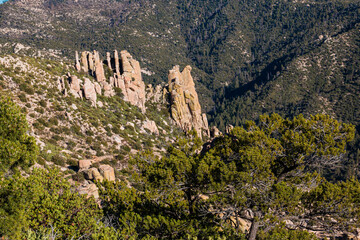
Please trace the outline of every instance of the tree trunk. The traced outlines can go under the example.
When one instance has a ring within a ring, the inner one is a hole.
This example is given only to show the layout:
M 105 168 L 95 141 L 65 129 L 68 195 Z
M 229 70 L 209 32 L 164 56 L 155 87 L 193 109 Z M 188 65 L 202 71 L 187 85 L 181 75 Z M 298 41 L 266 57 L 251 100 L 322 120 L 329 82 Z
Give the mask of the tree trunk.
M 254 214 L 254 218 L 251 226 L 248 240 L 255 240 L 256 238 L 257 233 L 259 226 L 260 222 L 259 221 L 260 214 L 259 212 L 255 212 Z

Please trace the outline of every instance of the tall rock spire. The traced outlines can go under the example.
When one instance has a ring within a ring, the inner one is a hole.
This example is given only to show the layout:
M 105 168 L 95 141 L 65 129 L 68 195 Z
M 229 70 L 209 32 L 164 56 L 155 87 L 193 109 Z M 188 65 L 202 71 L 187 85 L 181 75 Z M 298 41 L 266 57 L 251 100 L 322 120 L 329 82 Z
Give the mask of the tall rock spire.
M 171 115 L 174 120 L 184 131 L 188 132 L 193 129 L 195 129 L 200 137 L 203 133 L 204 135 L 209 136 L 209 130 L 208 123 L 206 115 L 201 113 L 201 107 L 199 102 L 197 93 L 195 89 L 195 84 L 191 75 L 191 67 L 187 65 L 181 73 L 179 67 L 180 66 L 174 66 L 172 70 L 169 71 L 168 80 L 168 87 L 171 111 Z
M 77 50 L 76 52 L 75 61 L 75 67 L 78 72 L 82 71 L 81 70 L 81 67 L 79 58 L 79 54 Z
M 100 59 L 99 52 L 95 51 L 94 52 L 94 64 L 95 76 L 98 82 L 102 82 L 106 81 L 105 75 L 104 72 L 103 63 Z

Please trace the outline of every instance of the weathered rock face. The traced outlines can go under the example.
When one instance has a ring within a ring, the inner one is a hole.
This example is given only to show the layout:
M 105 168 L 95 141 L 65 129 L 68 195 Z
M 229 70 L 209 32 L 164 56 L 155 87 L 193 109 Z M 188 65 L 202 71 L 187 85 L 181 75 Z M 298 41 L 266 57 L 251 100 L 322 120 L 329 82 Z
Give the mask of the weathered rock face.
M 69 78 L 69 82 L 70 88 L 69 92 L 76 97 L 78 97 L 82 98 L 82 94 L 80 86 L 80 80 L 76 77 L 78 76 L 70 76 Z
M 104 96 L 107 97 L 111 97 L 115 95 L 115 93 L 112 87 L 109 83 L 104 81 L 104 82 L 101 83 L 104 90 Z
M 91 161 L 89 160 L 79 160 L 79 169 L 81 170 L 90 168 L 91 164 Z
M 124 99 L 128 101 L 132 104 L 138 106 L 145 113 L 145 103 L 146 99 L 145 88 L 145 84 L 142 79 L 141 70 L 139 62 L 134 59 L 126 50 L 120 52 L 120 58 L 119 60 L 121 65 L 120 70 L 121 68 L 121 73 L 120 77 L 116 72 L 117 81 L 118 83 L 118 87 L 122 89 L 122 93 L 124 94 Z M 115 61 L 116 71 L 118 70 L 118 65 L 116 61 L 117 57 L 115 55 Z
M 79 57 L 79 55 L 77 51 L 76 50 L 76 54 L 75 67 L 78 72 L 80 72 L 81 68 Z
M 102 182 L 104 178 L 100 173 L 97 168 L 92 168 L 88 170 L 87 173 L 88 176 L 87 177 L 91 180 L 99 181 Z
M 120 88 L 124 96 L 124 100 L 129 102 L 134 105 L 138 106 L 145 113 L 145 103 L 146 99 L 145 90 L 145 85 L 142 79 L 140 64 L 125 50 L 120 52 L 120 58 L 118 51 L 114 50 L 114 57 L 112 58 L 110 53 L 106 53 L 106 61 L 102 61 L 98 52 L 96 51 L 92 52 L 82 52 L 80 61 L 78 58 L 78 54 L 76 54 L 77 58 L 75 66 L 77 70 L 79 69 L 94 76 L 104 90 L 104 95 L 109 97 L 115 95 L 114 87 Z M 106 63 L 108 70 L 113 72 L 113 76 L 106 80 L 103 64 Z M 99 92 L 97 88 L 97 92 Z
M 200 137 L 202 133 L 203 134 L 209 137 L 209 132 L 208 123 L 206 115 L 201 113 L 201 107 L 199 103 L 198 97 L 193 79 L 191 75 L 191 67 L 187 65 L 181 73 L 178 65 L 171 70 L 169 72 L 168 81 L 168 94 L 170 103 L 171 111 L 171 116 L 175 121 L 183 130 L 187 132 L 193 129 L 195 129 Z
M 96 93 L 100 95 L 101 95 L 102 91 L 101 92 L 101 87 L 99 83 L 95 82 L 94 84 Z
M 109 181 L 115 181 L 115 175 L 114 168 L 110 167 L 112 166 L 106 165 L 101 165 L 99 168 L 101 174 L 104 178 L 105 179 Z
M 97 97 L 95 87 L 93 83 L 87 78 L 85 78 L 85 82 L 83 86 L 84 95 L 86 99 L 91 101 L 92 106 L 95 106 L 96 108 L 96 103 Z
M 104 72 L 103 63 L 100 59 L 99 53 L 96 51 L 94 51 L 94 60 L 95 76 L 98 82 L 101 82 L 106 81 L 105 75 Z
M 82 52 L 81 55 L 81 69 L 82 71 L 87 73 L 88 71 L 89 73 L 88 58 L 88 52 Z
M 104 72 L 103 62 L 100 58 L 99 52 L 95 51 L 93 53 L 89 52 L 82 52 L 81 55 L 81 62 L 79 59 L 78 52 L 76 52 L 76 56 L 75 65 L 76 70 L 79 71 L 81 70 L 94 76 L 98 82 L 106 81 L 105 75 Z

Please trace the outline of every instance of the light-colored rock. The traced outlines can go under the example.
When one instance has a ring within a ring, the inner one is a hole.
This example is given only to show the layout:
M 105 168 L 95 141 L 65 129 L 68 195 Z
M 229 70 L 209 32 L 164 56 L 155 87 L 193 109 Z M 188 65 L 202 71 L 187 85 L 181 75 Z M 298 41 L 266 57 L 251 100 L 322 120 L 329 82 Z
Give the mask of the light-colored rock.
M 111 166 L 107 165 L 100 165 L 99 169 L 100 171 L 100 172 L 104 178 L 105 179 L 109 181 L 115 181 L 115 174 L 114 170 Z
M 103 82 L 101 83 L 104 90 L 104 96 L 107 97 L 111 97 L 115 95 L 115 93 L 112 87 L 109 83 L 105 82 Z
M 70 75 L 69 80 L 70 89 L 69 91 L 72 95 L 78 98 L 82 98 L 82 96 L 80 86 L 80 81 L 77 76 L 73 76 L 75 75 L 71 76 Z
M 88 195 L 89 197 L 93 196 L 96 200 L 97 199 L 99 198 L 98 187 L 95 185 L 97 184 L 90 184 L 88 188 Z
M 110 77 L 109 80 L 110 87 L 111 86 L 115 86 L 115 81 L 114 77 Z
M 157 126 L 155 122 L 151 120 L 147 120 L 145 121 L 144 121 L 142 126 L 144 129 L 148 129 L 151 133 L 153 133 L 157 135 L 159 135 L 159 131 Z
M 82 71 L 81 70 L 81 67 L 79 58 L 79 54 L 77 50 L 76 52 L 75 57 L 75 67 L 78 72 Z
M 108 51 L 106 54 L 107 60 L 107 65 L 110 71 L 112 71 L 111 60 L 111 55 Z
M 100 173 L 97 168 L 93 168 L 89 169 L 91 170 L 91 175 L 93 180 L 102 182 L 104 178 Z
M 91 167 L 91 161 L 89 160 L 79 160 L 78 165 L 80 170 L 87 169 Z
M 145 113 L 145 105 L 146 97 L 145 88 L 145 84 L 142 79 L 141 70 L 139 62 L 134 59 L 126 50 L 122 50 L 120 54 L 121 61 L 123 73 L 122 74 L 124 82 L 125 88 L 123 91 L 123 94 L 126 95 L 128 101 L 132 104 L 138 106 Z
M 107 53 L 106 58 L 109 70 L 113 71 L 113 75 L 107 80 L 105 77 L 103 62 L 100 58 L 99 52 L 95 51 L 93 52 L 82 52 L 80 64 L 83 71 L 89 73 L 97 79 L 97 80 L 104 89 L 104 96 L 110 97 L 115 95 L 115 92 L 112 87 L 120 88 L 123 94 L 124 100 L 129 102 L 133 105 L 137 106 L 144 112 L 146 111 L 145 104 L 146 98 L 145 85 L 142 79 L 140 64 L 128 52 L 124 50 L 120 52 L 120 57 L 117 49 L 114 52 L 114 57 L 112 60 L 110 53 Z M 113 63 L 116 69 L 113 69 L 112 65 Z
M 64 93 L 65 89 L 66 90 L 65 86 L 65 82 L 64 77 L 59 77 L 58 80 L 58 90 L 63 93 Z
M 117 50 L 114 50 L 114 54 L 115 68 L 115 73 L 119 76 L 121 75 L 120 70 L 120 65 L 118 64 L 120 64 L 118 52 Z
M 195 89 L 195 84 L 191 75 L 191 67 L 187 65 L 181 73 L 178 65 L 169 71 L 168 82 L 168 90 L 169 98 L 165 95 L 168 92 L 164 91 L 164 99 L 170 99 L 171 112 L 171 116 L 175 121 L 185 132 L 188 132 L 194 128 L 200 137 L 204 134 L 204 135 L 209 136 L 209 130 L 206 115 L 201 113 L 201 107 L 199 102 L 197 93 Z
M 101 95 L 101 87 L 99 83 L 97 82 L 94 83 L 96 93 L 100 95 Z
M 99 52 L 95 51 L 94 52 L 94 60 L 95 76 L 98 82 L 101 82 L 106 81 L 105 75 L 104 72 L 103 64 L 100 58 Z
M 87 78 L 85 78 L 85 82 L 83 86 L 84 94 L 84 95 L 86 99 L 91 101 L 92 106 L 95 106 L 96 108 L 96 101 L 97 97 L 95 87 L 93 83 Z
M 79 194 L 87 194 L 87 197 L 91 197 L 92 196 L 96 199 L 100 198 L 99 197 L 98 189 L 96 185 L 96 184 L 93 183 L 89 184 L 87 183 L 83 185 L 78 189 Z
M 82 71 L 86 72 L 87 73 L 89 72 L 88 57 L 88 52 L 82 52 L 81 55 L 81 67 Z
M 91 72 L 91 75 L 94 75 L 95 69 L 94 61 L 94 57 L 92 53 L 90 52 L 89 51 L 87 56 L 88 56 L 89 71 Z

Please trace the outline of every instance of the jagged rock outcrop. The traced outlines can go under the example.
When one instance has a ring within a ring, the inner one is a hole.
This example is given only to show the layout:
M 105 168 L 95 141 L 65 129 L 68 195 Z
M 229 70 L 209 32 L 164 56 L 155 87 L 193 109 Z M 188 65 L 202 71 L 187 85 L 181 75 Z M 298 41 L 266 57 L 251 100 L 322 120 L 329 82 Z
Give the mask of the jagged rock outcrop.
M 100 95 L 101 95 L 102 91 L 101 92 L 101 87 L 99 83 L 95 82 L 94 84 L 96 93 Z
M 80 64 L 79 55 L 77 51 L 76 50 L 76 55 L 75 59 L 76 57 L 75 63 L 75 67 L 78 72 L 82 71 L 81 70 L 81 65 Z
M 82 52 L 81 55 L 81 69 L 82 71 L 87 73 L 89 72 L 88 57 L 88 52 Z
M 111 55 L 108 51 L 106 54 L 107 58 L 107 65 L 110 71 L 114 70 L 112 69 L 111 60 Z
M 108 165 L 100 165 L 98 169 L 94 167 L 87 169 L 80 169 L 83 170 L 85 178 L 88 180 L 99 181 L 103 181 L 104 179 L 110 181 L 115 181 L 115 175 L 114 168 Z
M 65 96 L 67 96 L 67 90 L 65 86 L 65 78 L 63 77 L 59 77 L 58 80 L 58 90 Z
M 109 83 L 104 81 L 104 82 L 101 83 L 102 86 L 104 90 L 104 96 L 107 97 L 111 97 L 115 95 L 115 92 Z
M 94 60 L 95 76 L 98 82 L 102 82 L 106 81 L 105 75 L 104 72 L 103 63 L 100 59 L 99 53 L 96 51 L 94 51 Z
M 201 113 L 201 108 L 193 79 L 191 75 L 191 67 L 187 65 L 181 73 L 178 65 L 172 68 L 169 72 L 168 81 L 168 97 L 170 104 L 171 111 L 171 115 L 174 120 L 183 130 L 187 132 L 193 129 L 195 129 L 200 137 L 203 133 L 204 135 L 209 136 L 209 130 L 208 123 L 206 115 Z
M 132 104 L 138 106 L 144 113 L 145 109 L 145 103 L 146 99 L 145 88 L 145 84 L 142 79 L 141 70 L 139 62 L 134 59 L 126 50 L 120 51 L 120 58 L 121 68 L 122 72 L 119 79 L 118 73 L 115 75 L 117 78 L 119 88 L 121 88 L 124 95 L 124 98 Z M 115 55 L 115 65 L 118 66 L 116 61 L 117 57 Z M 116 71 L 118 70 L 116 66 Z
M 82 94 L 80 85 L 80 81 L 77 76 L 70 76 L 70 74 L 68 74 L 69 78 L 69 84 L 70 88 L 69 92 L 73 95 L 78 98 L 82 98 Z
M 104 96 L 110 97 L 115 95 L 114 87 L 121 88 L 124 98 L 124 100 L 129 102 L 134 105 L 138 106 L 145 113 L 145 104 L 146 98 L 145 89 L 145 85 L 142 79 L 140 64 L 125 50 L 120 52 L 120 57 L 117 49 L 114 52 L 114 57 L 112 58 L 110 53 L 106 53 L 106 60 L 104 61 L 100 59 L 100 55 L 97 51 L 91 52 L 82 52 L 80 61 L 77 52 L 76 55 L 75 67 L 79 72 L 79 69 L 95 77 L 104 91 Z M 107 80 L 105 76 L 104 65 L 105 63 L 109 69 L 114 74 Z M 96 91 L 99 95 L 100 90 L 96 89 Z
M 84 95 L 86 99 L 91 101 L 92 106 L 95 106 L 96 108 L 96 103 L 97 97 L 96 93 L 95 86 L 88 78 L 85 78 L 85 82 L 83 86 Z

